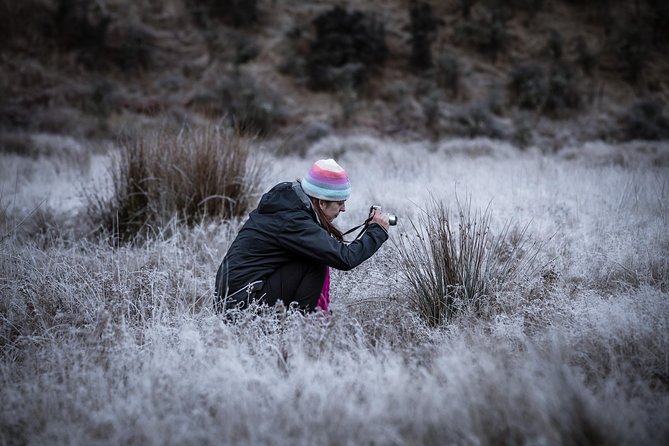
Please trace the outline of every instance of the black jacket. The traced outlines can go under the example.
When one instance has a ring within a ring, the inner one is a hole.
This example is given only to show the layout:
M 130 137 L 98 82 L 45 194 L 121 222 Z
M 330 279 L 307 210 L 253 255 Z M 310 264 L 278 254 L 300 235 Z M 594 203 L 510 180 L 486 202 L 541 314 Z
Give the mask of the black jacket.
M 349 244 L 345 244 L 336 240 L 319 224 L 309 199 L 303 191 L 299 182 L 282 182 L 262 196 L 258 208 L 252 211 L 227 252 L 219 268 L 216 279 L 216 291 L 219 296 L 233 293 L 258 280 L 264 280 L 283 264 L 296 259 L 302 259 L 306 262 L 314 262 L 342 270 L 349 270 L 357 266 L 374 254 L 388 237 L 387 232 L 378 224 L 371 224 L 361 238 Z

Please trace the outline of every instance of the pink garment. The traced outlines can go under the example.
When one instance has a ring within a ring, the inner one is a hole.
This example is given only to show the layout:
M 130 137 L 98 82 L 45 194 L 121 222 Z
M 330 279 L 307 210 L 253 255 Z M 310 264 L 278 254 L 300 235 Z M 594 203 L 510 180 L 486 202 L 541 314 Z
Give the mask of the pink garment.
M 330 299 L 330 294 L 329 296 L 330 286 L 330 279 L 329 266 L 326 266 L 326 273 L 325 278 L 320 296 L 317 303 L 316 307 L 321 308 L 327 315 Z

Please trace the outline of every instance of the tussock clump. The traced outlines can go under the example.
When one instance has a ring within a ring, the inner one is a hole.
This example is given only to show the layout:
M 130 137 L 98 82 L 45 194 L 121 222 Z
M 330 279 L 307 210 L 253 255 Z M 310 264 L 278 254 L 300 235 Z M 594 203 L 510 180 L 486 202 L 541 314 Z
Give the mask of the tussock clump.
M 250 158 L 247 140 L 212 126 L 200 128 L 185 128 L 178 132 L 163 130 L 143 136 L 135 141 L 128 141 L 122 147 L 119 158 L 115 160 L 111 171 L 113 191 L 110 198 L 105 198 L 103 192 L 89 192 L 90 216 L 94 224 L 103 229 L 115 239 L 129 241 L 137 237 L 160 232 L 172 219 L 189 224 L 197 223 L 208 217 L 227 219 L 244 215 L 253 204 L 262 174 L 260 165 Z
M 419 313 L 430 325 L 437 326 L 465 311 L 472 311 L 477 314 L 482 313 L 486 304 L 495 292 L 503 290 L 515 281 L 532 275 L 538 251 L 537 244 L 531 244 L 526 234 L 527 227 L 520 229 L 512 228 L 508 222 L 499 235 L 493 236 L 489 230 L 491 215 L 490 207 L 482 212 L 472 210 L 470 202 L 464 205 L 458 202 L 457 229 L 449 211 L 441 202 L 435 201 L 417 221 L 411 223 L 414 233 L 398 239 L 398 267 L 402 273 L 408 287 L 408 297 Z

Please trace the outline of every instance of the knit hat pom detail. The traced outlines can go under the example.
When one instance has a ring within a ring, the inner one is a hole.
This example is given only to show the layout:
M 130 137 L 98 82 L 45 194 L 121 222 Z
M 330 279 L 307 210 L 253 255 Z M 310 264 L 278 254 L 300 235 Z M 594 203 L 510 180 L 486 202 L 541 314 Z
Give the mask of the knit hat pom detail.
M 304 177 L 301 182 L 304 192 L 309 196 L 319 199 L 329 201 L 344 201 L 348 199 L 351 192 L 351 188 L 348 175 L 342 167 L 332 159 L 323 159 L 315 162 L 311 168 Z

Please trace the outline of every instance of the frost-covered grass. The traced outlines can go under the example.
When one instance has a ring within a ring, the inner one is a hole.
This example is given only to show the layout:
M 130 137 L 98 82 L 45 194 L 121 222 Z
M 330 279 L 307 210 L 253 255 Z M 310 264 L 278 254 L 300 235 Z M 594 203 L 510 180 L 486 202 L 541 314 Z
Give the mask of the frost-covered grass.
M 143 247 L 120 247 L 77 238 L 66 228 L 45 232 L 66 217 L 52 215 L 49 225 L 19 214 L 33 208 L 40 176 L 35 174 L 31 181 L 3 179 L 4 200 L 0 209 L 0 401 L 0 444 L 584 444 L 665 444 L 669 438 L 669 230 L 669 168 L 642 162 L 608 162 L 600 156 L 542 156 L 487 141 L 451 141 L 427 148 L 420 144 L 404 145 L 364 138 L 322 140 L 307 158 L 273 158 L 263 187 L 302 175 L 317 157 L 333 154 L 350 173 L 355 191 L 339 224 L 345 229 L 361 221 L 373 202 L 399 215 L 401 224 L 391 230 L 391 238 L 410 231 L 402 223 L 419 214 L 434 197 L 453 207 L 457 196 L 470 198 L 474 209 L 491 205 L 493 233 L 510 220 L 529 225 L 527 236 L 541 244 L 542 271 L 489 298 L 484 312 L 462 314 L 443 327 L 431 328 L 410 308 L 392 240 L 374 257 L 350 273 L 334 272 L 332 314 L 327 318 L 269 311 L 259 315 L 244 313 L 234 325 L 209 310 L 215 270 L 241 221 L 201 224 L 190 229 L 174 228 Z M 60 178 L 74 177 L 64 169 Z

